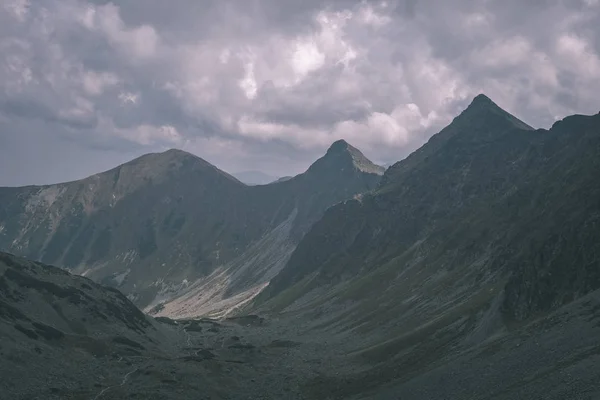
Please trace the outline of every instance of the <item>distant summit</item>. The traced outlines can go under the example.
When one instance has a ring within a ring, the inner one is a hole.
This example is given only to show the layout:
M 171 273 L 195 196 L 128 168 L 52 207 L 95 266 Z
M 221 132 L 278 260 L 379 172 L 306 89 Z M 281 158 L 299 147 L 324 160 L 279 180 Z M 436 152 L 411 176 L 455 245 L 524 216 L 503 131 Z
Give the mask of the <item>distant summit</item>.
M 292 178 L 293 180 L 293 176 L 284 176 L 270 183 L 279 183 L 291 180 Z
M 201 158 L 190 153 L 177 149 L 171 149 L 163 152 L 146 154 L 112 169 L 87 178 L 81 181 L 88 183 L 93 182 L 99 198 L 108 196 L 108 200 L 113 193 L 117 198 L 146 186 L 161 182 L 178 181 L 185 182 L 191 180 L 195 181 L 200 175 L 205 184 L 213 184 L 218 181 L 229 181 L 229 184 L 243 186 L 237 179 Z
M 168 169 L 172 169 L 183 166 L 203 168 L 212 167 L 212 165 L 203 159 L 185 151 L 177 149 L 171 149 L 166 151 L 157 153 L 149 153 L 141 156 L 119 166 L 114 169 L 130 169 L 143 170 L 145 173 L 150 174 L 163 172 Z
M 173 148 L 162 152 L 150 153 L 143 155 L 131 161 L 126 164 L 142 161 L 150 162 L 160 160 L 171 160 L 192 159 L 196 159 L 208 164 L 209 163 L 195 155 L 185 151 Z
M 242 182 L 248 185 L 262 185 L 271 183 L 279 179 L 279 177 L 267 174 L 261 171 L 254 170 L 244 171 L 235 173 L 232 175 Z
M 340 170 L 347 168 L 370 174 L 383 175 L 385 168 L 375 164 L 366 157 L 361 151 L 354 147 L 344 140 L 338 140 L 331 145 L 324 156 L 313 164 L 309 169 L 309 171 L 317 169 Z

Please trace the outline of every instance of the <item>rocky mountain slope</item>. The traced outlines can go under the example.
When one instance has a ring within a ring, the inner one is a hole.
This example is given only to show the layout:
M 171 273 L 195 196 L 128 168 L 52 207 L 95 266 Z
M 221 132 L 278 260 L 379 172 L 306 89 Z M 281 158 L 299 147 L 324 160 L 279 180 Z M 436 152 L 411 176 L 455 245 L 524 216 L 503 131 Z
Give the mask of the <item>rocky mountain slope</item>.
M 236 314 L 219 320 L 152 318 L 141 313 L 121 293 L 59 269 L 0 253 L 0 398 L 47 399 L 197 398 L 218 399 L 472 399 L 505 400 L 513 399 L 594 400 L 600 396 L 600 349 L 597 338 L 600 333 L 600 182 L 600 115 L 567 117 L 548 130 L 535 130 L 504 111 L 485 96 L 478 96 L 460 116 L 411 156 L 388 169 L 376 190 L 359 195 L 350 182 L 368 172 L 380 172 L 345 142 L 338 142 L 304 174 L 285 182 L 249 188 L 217 170 L 212 176 L 220 190 L 241 190 L 242 198 L 224 206 L 239 218 L 223 221 L 226 228 L 240 221 L 271 227 L 237 254 L 232 247 L 222 266 L 206 265 L 207 271 L 180 295 L 152 308 L 155 314 L 187 315 L 237 307 Z M 349 199 L 327 209 L 316 224 L 306 221 L 336 195 Z M 254 300 L 250 295 L 270 282 Z M 215 231 L 222 238 L 234 231 Z
M 43 399 L 222 399 L 236 400 L 267 399 L 473 399 L 509 400 L 517 398 L 563 400 L 596 399 L 600 393 L 596 383 L 600 378 L 598 338 L 600 331 L 600 291 L 595 291 L 540 319 L 491 338 L 462 352 L 439 353 L 439 345 L 469 331 L 469 322 L 446 325 L 435 340 L 419 343 L 419 336 L 405 336 L 396 341 L 381 341 L 365 350 L 363 345 L 373 337 L 359 332 L 332 328 L 327 314 L 306 319 L 295 313 L 268 318 L 250 315 L 217 321 L 208 319 L 174 320 L 163 318 L 153 319 L 144 315 L 117 290 L 101 286 L 86 278 L 71 275 L 62 270 L 0 252 L 0 398 L 20 400 Z
M 301 281 L 311 287 L 342 283 L 349 278 L 366 277 L 390 268 L 397 277 L 383 282 L 393 287 L 402 275 L 414 270 L 428 279 L 435 275 L 444 280 L 462 273 L 461 285 L 479 285 L 506 280 L 504 310 L 507 316 L 519 320 L 570 301 L 575 293 L 583 294 L 600 287 L 597 251 L 600 185 L 596 177 L 600 171 L 600 116 L 572 116 L 556 123 L 549 131 L 533 129 L 506 113 L 482 94 L 455 120 L 420 149 L 388 170 L 377 191 L 332 207 L 304 238 L 282 272 L 272 281 L 262 298 L 272 297 Z
M 261 331 L 261 320 L 252 318 L 217 321 L 205 319 L 175 321 L 165 318 L 155 320 L 143 314 L 117 290 L 99 285 L 88 279 L 70 274 L 61 269 L 30 261 L 4 253 L 0 254 L 0 398 L 17 400 L 112 399 L 136 398 L 151 399 L 228 399 L 283 398 L 291 392 L 295 398 L 295 389 L 290 384 L 295 377 L 292 373 L 295 369 L 309 373 L 302 361 L 288 358 L 286 362 L 293 363 L 293 368 L 273 368 L 289 345 L 275 330 Z M 257 327 L 245 328 L 241 326 L 252 325 Z
M 0 249 L 58 266 L 119 289 L 139 306 L 155 313 L 167 313 L 180 316 L 195 313 L 223 312 L 253 296 L 279 271 L 305 232 L 329 206 L 376 187 L 383 171 L 369 161 L 357 150 L 345 142 L 338 142 L 305 173 L 291 179 L 269 185 L 249 187 L 200 158 L 178 150 L 146 155 L 114 169 L 79 181 L 40 187 L 0 188 Z M 165 304 L 174 299 L 179 300 L 171 305 Z
M 153 322 L 132 304 L 117 290 L 104 288 L 85 278 L 72 276 L 63 270 L 18 258 L 4 253 L 0 253 L 0 352 L 2 381 L 0 385 L 0 398 L 58 398 L 62 391 L 65 377 L 73 383 L 73 376 L 78 367 L 93 375 L 95 368 L 99 368 L 96 358 L 110 358 L 118 355 L 139 355 L 141 350 L 156 349 L 158 334 Z M 90 391 L 94 387 L 90 381 Z
M 279 312 L 307 319 L 321 318 L 320 329 L 363 335 L 364 340 L 357 352 L 378 363 L 378 367 L 361 376 L 360 381 L 375 385 L 399 380 L 410 369 L 429 368 L 429 363 L 468 351 L 600 288 L 600 152 L 600 115 L 588 116 L 574 115 L 557 122 L 550 130 L 534 129 L 502 110 L 487 97 L 480 94 L 462 114 L 415 153 L 388 169 L 377 190 L 329 209 L 304 237 L 283 269 L 256 299 L 250 308 L 263 312 Z

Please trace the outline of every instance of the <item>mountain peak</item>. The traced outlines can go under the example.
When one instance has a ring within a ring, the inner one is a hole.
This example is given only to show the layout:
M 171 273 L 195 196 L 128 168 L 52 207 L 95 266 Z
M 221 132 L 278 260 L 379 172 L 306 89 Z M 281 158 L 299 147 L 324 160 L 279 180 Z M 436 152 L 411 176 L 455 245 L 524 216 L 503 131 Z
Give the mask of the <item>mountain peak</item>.
M 336 153 L 338 153 L 350 150 L 350 149 L 354 149 L 349 143 L 342 139 L 341 139 L 332 143 L 332 144 L 327 151 L 327 154 Z
M 183 159 L 193 159 L 200 160 L 206 163 L 206 161 L 197 156 L 193 154 L 180 149 L 172 148 L 162 152 L 152 153 L 147 154 L 141 157 L 146 157 L 158 159 L 178 160 Z
M 187 160 L 193 160 L 204 165 L 208 165 L 209 163 L 193 154 L 187 152 L 179 149 L 173 148 L 162 152 L 150 153 L 143 155 L 131 161 L 131 163 L 139 163 L 139 162 L 158 165 L 163 164 L 167 164 L 171 162 L 175 162 Z
M 174 148 L 172 148 L 160 153 L 157 154 L 171 155 L 188 156 L 192 156 L 194 155 L 190 153 L 180 149 Z
M 201 174 L 205 176 L 212 176 L 219 175 L 229 180 L 232 180 L 241 184 L 237 179 L 222 171 L 205 160 L 195 155 L 179 149 L 170 149 L 162 152 L 152 153 L 146 154 L 99 175 L 106 174 L 110 176 L 115 175 L 119 182 L 123 181 L 125 185 L 129 185 L 135 187 L 149 181 L 155 181 L 153 182 L 171 180 L 178 176 L 182 176 L 188 174 Z
M 334 169 L 343 169 L 347 167 L 354 168 L 362 172 L 380 175 L 383 175 L 385 169 L 371 162 L 361 151 L 354 147 L 344 140 L 341 139 L 334 142 L 328 149 L 325 155 L 314 163 L 310 169 L 320 168 L 324 168 L 329 170 Z
M 486 111 L 497 111 L 507 113 L 502 109 L 493 101 L 489 97 L 484 94 L 479 94 L 475 96 L 469 105 L 463 113 L 467 112 L 472 113 L 478 113 Z
M 328 149 L 325 156 L 344 155 L 348 155 L 354 159 L 365 159 L 370 162 L 363 154 L 360 150 L 355 147 L 351 145 L 346 141 L 342 139 L 332 142 L 332 144 Z
M 408 157 L 404 161 L 395 164 L 387 170 L 381 184 L 383 186 L 395 182 L 397 174 L 401 174 L 443 149 L 452 139 L 454 146 L 466 143 L 479 143 L 498 140 L 503 135 L 516 129 L 527 130 L 535 130 L 533 128 L 501 108 L 487 96 L 481 93 L 474 97 L 470 104 L 447 126 L 439 132 L 431 137 L 427 143 Z
M 482 93 L 481 93 L 474 97 L 473 101 L 472 99 L 472 104 L 482 104 L 495 105 L 495 104 L 489 97 Z
M 513 127 L 525 130 L 533 130 L 533 128 L 506 111 L 500 107 L 485 94 L 478 94 L 469 105 L 455 120 L 460 123 L 465 123 L 471 126 L 486 125 L 492 123 L 496 124 L 503 122 L 503 123 L 512 125 Z

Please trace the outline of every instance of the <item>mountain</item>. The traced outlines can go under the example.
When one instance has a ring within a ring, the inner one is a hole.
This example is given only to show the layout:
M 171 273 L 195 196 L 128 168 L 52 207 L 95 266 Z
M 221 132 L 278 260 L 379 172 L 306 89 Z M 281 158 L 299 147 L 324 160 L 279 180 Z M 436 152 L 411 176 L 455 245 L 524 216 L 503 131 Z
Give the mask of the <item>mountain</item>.
M 447 336 L 462 328 L 460 322 L 446 328 L 445 335 L 430 343 L 419 344 L 419 335 L 407 335 L 356 353 L 367 336 L 358 332 L 351 334 L 319 324 L 323 321 L 302 319 L 292 313 L 271 319 L 250 315 L 217 321 L 205 318 L 190 320 L 153 319 L 144 315 L 117 290 L 101 286 L 86 278 L 71 275 L 60 269 L 0 252 L 0 381 L 0 399 L 113 399 L 136 398 L 185 399 L 196 398 L 219 399 L 319 399 L 328 398 L 421 400 L 435 398 L 464 398 L 506 400 L 518 398 L 569 400 L 598 398 L 597 338 L 600 333 L 600 291 L 595 291 L 538 320 L 495 337 L 464 353 L 437 354 L 440 339 L 450 341 L 456 336 Z M 404 358 L 413 356 L 410 363 L 397 362 L 394 368 L 378 368 L 376 377 L 370 370 L 382 362 L 389 367 L 391 357 Z M 401 378 L 382 384 L 400 372 Z
M 187 315 L 212 312 L 220 318 L 171 319 L 144 315 L 119 291 L 47 265 L 0 252 L 0 398 L 21 399 L 114 398 L 209 399 L 485 399 L 494 400 L 529 399 L 570 400 L 599 398 L 600 272 L 600 184 L 597 179 L 600 163 L 600 116 L 569 116 L 548 130 L 535 130 L 508 114 L 486 97 L 478 96 L 462 114 L 415 153 L 388 169 L 380 181 L 378 167 L 369 164 L 346 142 L 337 143 L 303 174 L 283 183 L 249 187 L 185 153 L 174 153 L 178 159 L 191 157 L 188 185 L 214 178 L 215 189 L 241 195 L 225 206 L 229 213 L 218 217 L 222 228 L 212 233 L 225 240 L 228 234 L 266 231 L 262 236 L 243 236 L 250 244 L 238 252 L 226 242 L 223 264 L 204 264 L 205 271 L 180 292 L 159 292 L 167 300 L 146 308 L 154 314 Z M 155 180 L 128 185 L 144 189 L 124 190 L 126 199 L 143 190 L 152 195 L 154 182 L 166 182 L 162 189 L 178 190 L 179 168 L 166 173 L 152 163 L 149 167 Z M 213 217 L 199 206 L 218 208 L 206 195 L 194 199 L 190 220 Z M 150 202 L 141 205 L 147 215 L 153 215 L 160 207 Z M 28 193 L 23 189 L 3 189 L 5 198 L 18 205 L 10 191 Z M 196 225 L 196 239 L 176 238 L 191 243 L 203 234 L 204 225 Z M 250 224 L 246 231 L 227 231 L 241 222 Z M 346 199 L 325 207 L 336 196 Z M 350 196 L 366 186 L 375 189 Z M 166 246 L 161 235 L 156 247 Z M 181 269 L 184 263 L 164 266 Z M 109 211 L 102 218 L 112 223 Z M 119 289 L 127 288 L 128 275 Z
M 248 186 L 239 197 L 238 212 L 246 212 L 244 228 L 236 228 L 236 232 L 263 227 L 259 233 L 253 234 L 253 242 L 236 255 L 225 260 L 209 275 L 198 279 L 179 295 L 168 301 L 154 302 L 145 308 L 154 315 L 183 316 L 212 314 L 217 315 L 227 314 L 253 298 L 285 264 L 305 232 L 322 216 L 324 211 L 332 205 L 374 189 L 380 181 L 382 173 L 381 168 L 368 161 L 360 152 L 345 142 L 335 142 L 326 154 L 310 166 L 306 172 L 290 179 L 262 186 Z
M 83 379 L 78 382 L 77 375 L 84 373 L 89 375 L 87 391 L 91 393 L 100 392 L 92 385 L 99 374 L 110 374 L 104 364 L 117 361 L 118 356 L 136 356 L 156 349 L 156 339 L 159 335 L 156 324 L 133 305 L 117 290 L 105 288 L 85 278 L 71 275 L 60 269 L 25 260 L 5 253 L 0 253 L 0 351 L 1 357 L 0 372 L 3 378 L 0 384 L 0 397 L 17 399 L 24 398 L 64 398 L 66 386 L 71 386 L 71 390 L 83 383 Z M 121 364 L 119 370 L 130 367 Z
M 278 183 L 283 182 L 289 180 L 293 178 L 292 176 L 285 176 L 283 177 L 282 177 L 272 182 L 273 183 Z
M 46 263 L 57 265 L 101 283 L 118 288 L 140 307 L 159 313 L 168 301 L 186 295 L 176 306 L 166 308 L 163 313 L 175 312 L 181 314 L 226 310 L 256 293 L 278 272 L 301 237 L 329 206 L 376 187 L 381 177 L 381 171 L 351 146 L 342 144 L 319 160 L 305 173 L 286 181 L 264 186 L 248 186 L 200 158 L 178 150 L 146 155 L 109 171 L 78 181 L 54 185 L 16 188 L 0 188 L 0 249 Z
M 527 323 L 600 288 L 600 180 L 600 115 L 589 116 L 575 115 L 558 122 L 549 130 L 534 129 L 501 109 L 486 96 L 480 95 L 450 125 L 434 136 L 420 149 L 388 169 L 376 190 L 331 207 L 303 238 L 282 270 L 249 306 L 255 312 L 282 312 L 320 321 L 318 326 L 329 331 L 362 336 L 363 342 L 354 349 L 367 357 L 377 357 L 378 367 L 345 379 L 371 383 L 358 390 L 398 380 L 406 369 L 430 368 L 428 363 L 471 350 L 495 336 Z M 356 393 L 341 390 L 340 397 Z
M 49 186 L 0 189 L 0 231 L 0 248 L 41 262 L 55 264 L 98 281 L 117 286 L 124 285 L 128 289 L 138 286 L 141 291 L 167 274 L 168 267 L 186 263 L 183 268 L 172 273 L 185 279 L 192 270 L 199 274 L 209 272 L 216 243 L 230 241 L 230 233 L 221 227 L 224 222 L 220 216 L 227 215 L 235 206 L 236 200 L 245 185 L 201 159 L 182 151 L 171 150 L 164 153 L 146 155 L 109 171 L 79 181 Z M 244 238 L 240 237 L 231 246 L 245 245 Z M 141 294 L 141 302 L 154 294 L 146 292 Z M 238 222 L 230 219 L 231 224 Z
M 232 175 L 242 182 L 248 185 L 263 185 L 271 183 L 279 179 L 278 177 L 270 175 L 260 171 L 243 171 L 241 172 L 235 173 Z
M 272 368 L 283 360 L 290 362 L 283 351 L 286 342 L 270 335 L 256 335 L 252 328 L 245 327 L 253 318 L 217 321 L 206 319 L 173 321 L 167 318 L 154 319 L 145 315 L 117 290 L 99 285 L 86 278 L 72 275 L 61 269 L 0 252 L 0 388 L 0 398 L 17 400 L 108 399 L 140 398 L 145 399 L 232 399 L 297 397 L 287 384 L 298 377 L 282 368 Z M 308 371 L 306 362 L 303 370 Z

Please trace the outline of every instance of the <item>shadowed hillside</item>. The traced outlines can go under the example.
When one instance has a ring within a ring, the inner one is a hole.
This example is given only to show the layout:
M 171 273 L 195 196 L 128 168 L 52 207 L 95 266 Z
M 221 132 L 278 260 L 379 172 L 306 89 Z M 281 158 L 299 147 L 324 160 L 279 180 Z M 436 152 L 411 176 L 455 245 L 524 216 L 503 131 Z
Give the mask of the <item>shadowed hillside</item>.
M 305 173 L 291 179 L 263 186 L 247 186 L 202 159 L 178 150 L 146 155 L 114 169 L 79 181 L 40 187 L 0 188 L 0 248 L 36 260 L 57 265 L 105 284 L 118 288 L 139 306 L 158 314 L 169 300 L 180 298 L 179 302 L 165 312 L 176 316 L 212 312 L 224 312 L 254 295 L 279 271 L 302 236 L 329 206 L 376 187 L 384 170 L 365 159 L 362 153 L 345 142 L 339 141 Z M 210 291 L 202 289 L 210 284 Z
M 365 337 L 356 350 L 380 366 L 359 379 L 363 386 L 368 382 L 375 386 L 398 379 L 409 370 L 431 367 L 430 363 L 473 348 L 600 288 L 600 145 L 600 115 L 590 116 L 575 115 L 558 122 L 549 130 L 535 130 L 502 110 L 488 98 L 481 94 L 460 116 L 411 156 L 389 168 L 377 190 L 330 208 L 303 238 L 283 269 L 256 299 L 251 308 L 321 321 L 315 329 Z

